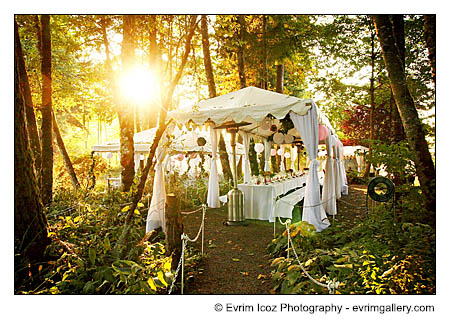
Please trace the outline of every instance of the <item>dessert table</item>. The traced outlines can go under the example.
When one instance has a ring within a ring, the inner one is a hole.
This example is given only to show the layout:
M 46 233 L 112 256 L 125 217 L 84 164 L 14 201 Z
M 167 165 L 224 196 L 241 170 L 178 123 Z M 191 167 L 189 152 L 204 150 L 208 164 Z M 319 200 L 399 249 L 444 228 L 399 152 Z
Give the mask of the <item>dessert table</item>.
M 306 175 L 303 175 L 276 181 L 265 184 L 238 184 L 238 188 L 244 193 L 244 216 L 246 219 L 269 220 L 270 222 L 274 222 L 274 207 L 276 198 L 287 193 L 291 190 L 296 188 L 303 187 L 306 181 Z

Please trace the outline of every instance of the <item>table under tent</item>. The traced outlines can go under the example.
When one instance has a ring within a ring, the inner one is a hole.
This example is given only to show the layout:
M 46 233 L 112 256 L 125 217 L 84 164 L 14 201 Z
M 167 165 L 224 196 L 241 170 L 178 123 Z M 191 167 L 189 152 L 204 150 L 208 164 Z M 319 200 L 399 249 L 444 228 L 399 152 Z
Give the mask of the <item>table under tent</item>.
M 170 111 L 167 116 L 181 125 L 199 126 L 207 125 L 209 129 L 212 149 L 212 155 L 208 191 L 207 205 L 211 208 L 220 208 L 219 193 L 219 181 L 217 173 L 217 142 L 218 132 L 225 129 L 232 134 L 231 141 L 232 149 L 235 144 L 235 135 L 237 131 L 243 137 L 244 151 L 243 161 L 244 177 L 244 184 L 251 184 L 251 171 L 249 163 L 250 137 L 261 139 L 264 143 L 264 150 L 265 162 L 264 171 L 270 171 L 269 161 L 273 143 L 279 144 L 282 148 L 286 146 L 291 147 L 294 140 L 302 141 L 310 161 L 309 170 L 305 178 L 306 185 L 303 189 L 304 199 L 302 220 L 314 225 L 317 231 L 321 231 L 330 225 L 327 215 L 337 215 L 336 199 L 340 199 L 341 195 L 346 193 L 345 173 L 340 156 L 342 155 L 343 147 L 328 119 L 312 99 L 302 99 L 254 87 L 249 87 L 210 99 L 199 102 L 192 111 Z M 318 155 L 319 136 L 324 139 L 328 155 L 325 166 L 322 195 L 321 195 L 318 171 L 319 166 Z M 150 211 L 147 220 L 147 232 L 159 226 L 164 227 L 164 214 Z M 275 205 L 273 203 L 263 218 L 273 222 Z M 234 174 L 234 186 L 237 191 L 236 161 L 233 157 L 231 164 Z M 155 208 L 165 199 L 161 196 L 157 197 L 154 193 L 152 203 Z M 244 208 L 244 218 L 252 218 L 248 208 Z M 158 150 L 164 150 L 166 142 L 162 141 L 158 146 Z M 244 205 L 252 198 L 247 194 L 244 198 Z M 271 191 L 276 192 L 275 185 L 271 185 Z M 229 202 L 228 215 L 230 220 L 230 199 Z M 286 129 L 284 125 L 291 125 L 290 129 Z M 263 188 L 265 184 L 254 184 Z M 162 182 L 160 186 L 165 187 Z M 288 215 L 282 217 L 292 217 Z

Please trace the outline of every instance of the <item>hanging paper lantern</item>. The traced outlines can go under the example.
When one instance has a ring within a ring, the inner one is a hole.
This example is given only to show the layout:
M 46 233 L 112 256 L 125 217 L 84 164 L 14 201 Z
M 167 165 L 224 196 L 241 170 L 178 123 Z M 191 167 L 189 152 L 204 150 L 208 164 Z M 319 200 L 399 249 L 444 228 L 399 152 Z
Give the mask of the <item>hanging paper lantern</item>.
M 270 128 L 270 124 L 271 124 L 269 120 L 268 119 L 264 119 L 260 124 L 261 129 L 266 130 L 268 130 Z
M 293 142 L 294 138 L 295 137 L 290 134 L 285 134 L 284 137 L 284 143 L 289 144 Z
M 286 152 L 284 155 L 285 158 L 287 159 L 291 157 L 291 156 L 289 152 Z
M 318 129 L 319 133 L 319 141 L 321 141 L 325 140 L 328 136 L 328 130 L 325 126 L 321 125 L 320 124 Z
M 273 135 L 273 139 L 274 143 L 279 144 L 283 143 L 284 141 L 284 134 L 278 132 Z
M 277 153 L 276 149 L 272 148 L 271 151 L 271 156 L 275 156 Z
M 108 152 L 105 157 L 108 159 L 111 159 L 113 157 L 113 153 L 112 152 Z
M 261 143 L 256 143 L 254 146 L 254 148 L 255 152 L 260 153 L 264 151 L 264 145 Z
M 177 156 L 177 160 L 182 161 L 184 158 L 184 154 L 178 154 Z
M 298 132 L 297 132 L 296 128 L 293 128 L 289 129 L 287 133 L 293 136 L 298 136 Z
M 276 125 L 272 124 L 270 127 L 270 131 L 272 132 L 276 132 L 278 128 L 277 127 Z
M 206 144 L 206 139 L 203 137 L 198 137 L 197 140 L 197 144 L 202 147 Z
M 281 148 L 277 150 L 277 155 L 282 156 L 283 155 L 283 151 Z

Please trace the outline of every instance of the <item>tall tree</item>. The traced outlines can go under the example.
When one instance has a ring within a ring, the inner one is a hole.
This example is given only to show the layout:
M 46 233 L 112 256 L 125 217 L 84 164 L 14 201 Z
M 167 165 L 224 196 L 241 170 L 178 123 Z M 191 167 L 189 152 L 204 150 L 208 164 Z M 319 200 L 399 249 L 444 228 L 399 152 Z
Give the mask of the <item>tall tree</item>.
M 134 143 L 133 139 L 134 133 L 134 111 L 133 106 L 122 97 L 120 105 L 118 108 L 118 114 L 120 126 L 120 161 L 122 168 L 122 190 L 126 192 L 129 191 L 133 181 L 135 173 L 134 168 Z M 127 73 L 132 67 L 134 62 L 135 46 L 134 38 L 135 26 L 135 16 L 131 15 L 123 15 L 123 35 L 121 59 L 122 59 L 122 73 Z
M 19 83 L 18 62 L 17 52 L 15 56 L 14 79 L 14 229 L 15 263 L 15 272 L 17 276 L 14 281 L 16 289 L 25 278 L 29 270 L 34 274 L 38 268 L 38 264 L 43 258 L 45 249 L 50 241 L 47 234 L 47 222 L 43 211 L 43 207 L 39 188 L 34 169 L 33 159 L 30 148 L 25 120 L 25 113 L 24 108 L 25 104 Z
M 431 215 L 427 217 L 431 221 L 435 221 L 435 168 L 429 151 L 424 132 L 414 101 L 411 95 L 407 84 L 406 77 L 399 51 L 394 38 L 392 23 L 388 15 L 375 15 L 373 18 L 382 50 L 384 60 L 390 81 L 393 93 L 402 121 L 410 148 L 414 155 L 414 159 L 422 191 L 425 198 L 425 204 Z
M 201 26 L 202 44 L 204 64 L 208 87 L 209 97 L 212 98 L 216 96 L 216 88 L 214 78 L 213 70 L 211 60 L 209 39 L 208 26 L 207 16 L 202 14 L 201 19 Z M 218 145 L 219 149 L 219 155 L 225 179 L 228 180 L 232 178 L 231 170 L 227 152 L 224 138 L 222 132 L 220 132 Z
M 160 140 L 164 133 L 168 125 L 171 121 L 166 121 L 166 117 L 170 106 L 175 89 L 180 80 L 187 62 L 189 54 L 191 50 L 191 41 L 196 29 L 198 23 L 197 19 L 197 15 L 190 15 L 184 43 L 184 49 L 179 67 L 175 76 L 167 87 L 162 99 L 162 106 L 159 112 L 158 125 L 153 142 L 149 150 L 149 154 L 147 158 L 145 166 L 143 170 L 137 186 L 137 190 L 132 199 L 132 203 L 125 219 L 124 229 L 123 230 L 120 238 L 115 247 L 115 255 L 119 257 L 122 256 L 125 251 L 123 248 L 127 241 L 133 215 L 138 204 L 142 197 L 146 181 L 150 170 L 153 166 L 155 154 Z
M 238 15 L 237 19 L 239 27 L 238 34 L 237 58 L 238 71 L 239 75 L 240 87 L 241 89 L 246 87 L 247 85 L 245 71 L 244 51 L 245 45 L 246 26 L 245 19 L 245 15 Z
M 18 28 L 17 21 L 14 21 L 15 45 L 15 49 L 18 68 L 20 87 L 23 94 L 25 109 L 25 113 L 27 129 L 29 136 L 31 152 L 34 159 L 34 163 L 37 180 L 40 188 L 41 150 L 41 145 L 36 120 L 30 86 L 26 69 Z
M 71 180 L 72 184 L 73 185 L 75 189 L 79 189 L 80 185 L 71 161 L 67 151 L 63 140 L 56 120 L 54 112 L 52 110 L 52 115 L 53 133 L 57 143 L 58 147 L 63 158 L 63 161 Z
M 49 204 L 52 200 L 53 176 L 53 152 L 52 121 L 52 75 L 51 44 L 50 21 L 50 15 L 41 15 L 41 33 L 42 49 L 41 62 L 42 84 L 42 102 L 41 106 L 42 120 L 41 130 L 42 138 L 42 166 L 41 170 L 42 178 L 42 200 L 44 204 Z
M 433 81 L 436 86 L 436 15 L 424 15 L 424 30 L 425 42 L 428 49 L 428 57 L 430 62 L 432 73 Z

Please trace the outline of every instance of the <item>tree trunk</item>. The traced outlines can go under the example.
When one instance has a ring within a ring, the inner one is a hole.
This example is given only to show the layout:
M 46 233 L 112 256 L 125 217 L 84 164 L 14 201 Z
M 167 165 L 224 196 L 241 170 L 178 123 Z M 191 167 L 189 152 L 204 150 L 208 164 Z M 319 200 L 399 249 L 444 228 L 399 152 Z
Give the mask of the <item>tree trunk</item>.
M 17 61 L 19 77 L 20 86 L 23 96 L 25 108 L 25 112 L 27 131 L 29 135 L 31 153 L 32 153 L 34 164 L 34 168 L 36 172 L 36 176 L 39 187 L 41 183 L 40 179 L 41 159 L 41 145 L 34 111 L 34 107 L 27 73 L 24 60 L 22 48 L 19 35 L 17 22 L 15 20 L 15 50 Z
M 149 50 L 150 68 L 154 71 L 157 80 L 161 80 L 161 56 L 157 41 L 157 20 L 155 15 L 150 15 L 150 26 L 149 39 L 150 43 L 149 46 Z M 148 122 L 148 128 L 152 128 L 157 126 L 157 114 L 153 113 L 159 109 L 155 104 L 150 107 L 150 113 L 147 114 Z
M 268 77 L 267 56 L 267 39 L 266 32 L 267 22 L 266 15 L 262 15 L 262 20 L 263 24 L 262 25 L 263 51 L 263 77 L 262 88 L 266 90 L 268 89 Z
M 245 16 L 243 15 L 238 15 L 238 19 L 239 29 L 238 36 L 239 44 L 237 48 L 238 73 L 239 75 L 240 87 L 241 89 L 246 87 L 247 85 L 246 83 L 245 68 L 244 53 L 245 35 L 246 28 L 245 23 Z
M 208 85 L 209 97 L 212 98 L 216 96 L 216 88 L 215 84 L 214 77 L 210 55 L 209 42 L 209 38 L 207 20 L 207 16 L 202 14 L 201 19 L 201 25 L 202 43 L 205 72 L 207 80 Z M 220 131 L 218 144 L 219 150 L 219 155 L 224 175 L 224 177 L 227 181 L 232 178 L 230 164 L 226 150 L 226 146 L 224 138 Z
M 41 28 L 42 50 L 41 64 L 42 82 L 42 108 L 41 106 L 42 118 L 41 132 L 42 134 L 42 166 L 41 170 L 42 184 L 42 200 L 45 205 L 49 204 L 52 200 L 53 168 L 52 114 L 52 73 L 51 50 L 50 19 L 50 15 L 41 15 Z
M 127 193 L 130 189 L 135 175 L 134 166 L 134 143 L 133 139 L 134 133 L 134 112 L 133 105 L 128 102 L 124 98 L 120 98 L 121 102 L 118 110 L 118 114 L 120 127 L 120 163 L 122 167 L 122 171 L 121 175 L 122 181 L 122 190 Z M 122 61 L 122 72 L 124 73 L 133 66 L 135 52 L 134 36 L 135 22 L 135 17 L 132 15 L 123 15 L 123 32 L 122 51 L 121 55 Z
M 52 113 L 52 117 L 54 136 L 56 140 L 58 147 L 63 158 L 64 164 L 70 176 L 72 184 L 76 190 L 80 188 L 80 184 L 79 183 L 70 158 L 68 154 L 58 126 L 56 120 L 54 113 L 53 111 Z
M 428 57 L 430 62 L 434 84 L 436 87 L 436 15 L 424 15 L 424 31 L 425 41 L 428 51 Z
M 18 57 L 15 57 L 14 77 L 14 226 L 15 274 L 15 289 L 27 278 L 29 269 L 33 275 L 35 273 L 39 262 L 43 260 L 44 252 L 46 247 L 50 241 L 47 235 L 47 222 L 43 211 L 43 207 L 35 171 L 33 167 L 33 159 L 28 139 L 27 129 L 25 122 L 24 101 L 19 83 L 19 75 L 17 61 Z
M 209 39 L 208 29 L 207 16 L 202 14 L 201 19 L 201 27 L 202 39 L 203 57 L 205 69 L 206 77 L 208 85 L 209 97 L 211 98 L 216 97 L 216 90 L 211 60 L 210 56 Z
M 374 121 L 375 102 L 374 89 L 374 85 L 375 77 L 374 79 L 375 61 L 375 55 L 374 46 L 375 34 L 371 27 L 371 71 L 370 86 L 369 93 L 370 97 L 369 120 L 369 150 L 368 154 L 369 156 L 369 160 L 372 154 L 372 142 L 374 139 L 374 124 L 373 119 Z M 366 168 L 363 177 L 368 178 L 370 171 L 371 165 L 372 164 L 368 161 L 366 163 Z
M 410 148 L 414 155 L 414 160 L 423 194 L 425 198 L 425 204 L 431 215 L 428 220 L 435 222 L 435 169 L 428 147 L 420 119 L 413 99 L 410 93 L 407 85 L 405 73 L 402 67 L 403 63 L 400 58 L 400 54 L 397 48 L 393 34 L 392 25 L 388 15 L 375 15 L 373 18 L 381 46 L 384 60 L 387 70 L 395 100 L 400 114 Z
M 181 255 L 181 236 L 183 232 L 183 222 L 182 215 L 180 212 L 180 208 L 179 199 L 173 194 L 167 194 L 166 197 L 166 203 L 165 222 L 166 226 L 165 231 L 166 246 L 166 250 L 168 255 L 172 255 L 172 264 L 171 262 L 172 271 L 175 271 L 178 265 Z
M 281 93 L 285 92 L 284 91 L 284 64 L 278 64 L 277 67 L 277 77 L 276 88 L 276 92 Z

